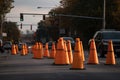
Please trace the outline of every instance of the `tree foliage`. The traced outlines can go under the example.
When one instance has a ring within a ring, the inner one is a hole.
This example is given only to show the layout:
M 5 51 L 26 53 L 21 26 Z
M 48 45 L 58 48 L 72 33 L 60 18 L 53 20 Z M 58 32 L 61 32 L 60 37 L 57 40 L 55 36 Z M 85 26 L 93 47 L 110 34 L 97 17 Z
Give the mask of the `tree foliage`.
M 4 37 L 4 40 L 17 41 L 19 41 L 20 36 L 20 32 L 17 26 L 15 25 L 18 25 L 14 22 L 5 22 L 4 25 L 3 32 L 6 33 L 7 33 L 7 37 Z
M 62 14 L 71 15 L 69 14 L 73 15 L 84 16 L 94 17 L 103 18 L 103 6 L 104 0 L 61 0 L 60 3 L 61 4 L 60 7 L 52 10 L 51 11 L 57 14 Z M 77 36 L 86 41 L 87 40 L 93 36 L 94 32 L 103 28 L 103 20 L 95 19 L 78 18 L 74 17 L 60 17 L 59 20 L 60 20 L 59 25 L 59 27 L 63 27 L 68 29 L 72 31 L 74 34 L 74 29 L 77 33 Z M 106 29 L 115 29 L 120 30 L 120 14 L 119 16 L 120 12 L 120 0 L 106 0 Z
M 7 33 L 7 37 L 3 37 L 4 40 L 9 40 L 18 41 L 20 37 L 20 31 L 19 31 L 16 23 L 14 22 L 5 22 L 4 19 L 7 13 L 9 13 L 12 8 L 14 8 L 13 4 L 11 4 L 15 1 L 13 0 L 0 0 L 0 20 L 1 28 L 0 29 L 3 29 L 2 30 L 2 32 Z M 1 22 L 2 22 L 2 23 L 1 24 Z M 2 34 L 2 33 L 1 32 L 1 34 Z M 0 31 L 1 31 L 1 30 L 0 30 Z
M 12 2 L 13 4 L 14 0 L 0 0 L 0 16 L 1 14 L 5 14 L 9 12 L 10 12 L 10 11 L 13 7 Z

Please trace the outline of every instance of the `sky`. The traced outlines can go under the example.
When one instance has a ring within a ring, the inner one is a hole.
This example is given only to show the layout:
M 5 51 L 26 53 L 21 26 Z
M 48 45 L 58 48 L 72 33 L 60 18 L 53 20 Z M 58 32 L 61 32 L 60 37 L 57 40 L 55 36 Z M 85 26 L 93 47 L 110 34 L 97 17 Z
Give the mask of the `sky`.
M 13 22 L 17 22 L 18 25 L 22 23 L 23 25 L 22 29 L 20 29 L 20 26 L 18 26 L 20 30 L 24 32 L 25 34 L 26 30 L 30 30 L 30 25 L 33 25 L 33 27 L 32 31 L 36 31 L 37 27 L 37 23 L 41 21 L 39 20 L 42 20 L 42 16 L 40 15 L 34 15 L 36 16 L 30 15 L 24 15 L 24 21 L 20 21 L 20 13 L 32 13 L 43 14 L 47 14 L 50 10 L 51 9 L 55 7 L 59 6 L 59 1 L 61 0 L 14 0 L 13 6 L 15 7 L 6 15 L 6 20 L 9 21 Z M 36 7 L 43 7 L 38 9 L 39 8 Z

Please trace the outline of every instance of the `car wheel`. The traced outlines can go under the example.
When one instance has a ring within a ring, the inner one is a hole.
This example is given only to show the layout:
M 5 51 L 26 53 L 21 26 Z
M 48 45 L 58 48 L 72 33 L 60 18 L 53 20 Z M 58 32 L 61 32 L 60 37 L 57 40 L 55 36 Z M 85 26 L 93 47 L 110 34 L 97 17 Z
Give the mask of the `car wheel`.
M 105 57 L 105 51 L 104 50 L 100 50 L 100 57 L 103 58 Z
M 120 58 L 120 54 L 118 53 L 116 54 L 118 58 Z

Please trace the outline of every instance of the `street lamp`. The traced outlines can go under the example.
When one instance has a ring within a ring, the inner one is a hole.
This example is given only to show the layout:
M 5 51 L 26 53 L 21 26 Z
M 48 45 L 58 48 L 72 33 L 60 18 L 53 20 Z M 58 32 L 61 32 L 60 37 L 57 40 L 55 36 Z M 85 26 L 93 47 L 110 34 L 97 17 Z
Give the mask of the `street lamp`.
M 56 8 L 54 7 L 37 7 L 37 9 L 44 8 Z

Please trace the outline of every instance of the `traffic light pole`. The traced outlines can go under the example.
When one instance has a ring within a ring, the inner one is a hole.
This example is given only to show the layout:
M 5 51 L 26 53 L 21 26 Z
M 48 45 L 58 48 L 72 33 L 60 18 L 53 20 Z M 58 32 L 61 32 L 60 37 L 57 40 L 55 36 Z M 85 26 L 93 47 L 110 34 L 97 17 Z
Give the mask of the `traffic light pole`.
M 20 13 L 20 21 L 24 21 L 24 16 L 22 15 L 43 15 L 43 19 L 45 19 L 45 15 L 50 15 L 48 14 L 43 14 L 31 13 Z
M 72 17 L 84 18 L 95 19 L 101 19 L 102 20 L 104 18 L 95 17 L 83 16 L 71 15 L 59 14 L 52 14 L 54 15 L 50 14 L 43 14 L 31 13 L 21 13 L 19 14 L 23 14 L 19 16 L 21 17 L 19 18 L 23 18 L 23 15 L 39 15 L 43 15 L 43 17 L 46 15 L 59 16 Z
M 83 16 L 71 15 L 59 14 L 54 15 L 56 16 L 60 16 L 67 17 L 71 17 L 82 18 L 95 19 L 101 19 L 102 20 L 104 18 L 95 17 Z

